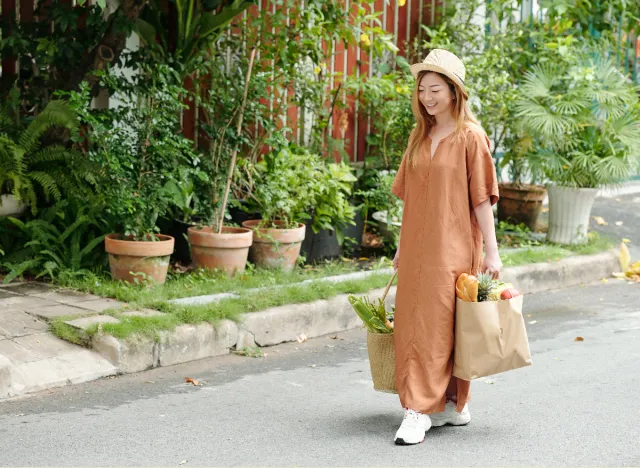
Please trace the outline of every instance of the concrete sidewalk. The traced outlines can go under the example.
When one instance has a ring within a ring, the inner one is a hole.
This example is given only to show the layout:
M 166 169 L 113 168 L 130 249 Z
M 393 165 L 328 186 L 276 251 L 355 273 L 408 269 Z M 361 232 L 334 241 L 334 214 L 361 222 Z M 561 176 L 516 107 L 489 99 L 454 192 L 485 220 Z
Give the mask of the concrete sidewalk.
M 65 341 L 49 332 L 48 321 L 55 317 L 76 314 L 97 314 L 109 307 L 113 307 L 117 301 L 69 292 L 52 291 L 47 285 L 36 283 L 24 283 L 0 286 L 0 399 L 69 384 L 84 382 L 107 376 L 117 374 L 117 369 L 109 361 L 96 352 Z
M 362 324 L 344 294 L 330 299 L 282 306 L 245 314 L 238 323 L 224 320 L 215 325 L 208 323 L 178 325 L 174 330 L 159 332 L 156 339 L 137 336 L 121 339 L 99 332 L 90 339 L 94 351 L 61 340 L 48 331 L 47 321 L 60 316 L 73 316 L 66 323 L 79 329 L 85 329 L 95 324 L 120 321 L 117 317 L 101 314 L 105 309 L 126 305 L 116 301 L 68 291 L 52 291 L 46 285 L 25 283 L 0 287 L 0 398 L 12 397 L 73 383 L 78 383 L 120 373 L 133 373 L 228 354 L 234 349 L 256 346 L 270 346 L 297 340 L 301 335 L 310 338 L 357 328 Z M 526 265 L 504 269 L 504 280 L 514 283 L 525 294 L 564 288 L 599 280 L 617 269 L 618 259 L 613 251 L 590 256 L 569 257 L 558 262 Z M 126 311 L 123 315 L 156 315 L 159 311 Z M 381 296 L 383 289 L 376 289 L 367 293 L 372 300 Z M 395 301 L 395 286 L 386 298 L 389 305 Z

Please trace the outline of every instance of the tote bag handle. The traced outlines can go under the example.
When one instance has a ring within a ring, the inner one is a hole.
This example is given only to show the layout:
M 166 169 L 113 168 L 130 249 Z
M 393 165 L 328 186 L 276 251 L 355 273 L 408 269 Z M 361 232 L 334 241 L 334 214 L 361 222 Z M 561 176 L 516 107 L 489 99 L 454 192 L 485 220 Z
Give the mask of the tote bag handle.
M 391 287 L 393 282 L 397 275 L 397 270 L 396 270 L 388 283 L 382 297 L 382 301 L 384 301 L 386 298 Z

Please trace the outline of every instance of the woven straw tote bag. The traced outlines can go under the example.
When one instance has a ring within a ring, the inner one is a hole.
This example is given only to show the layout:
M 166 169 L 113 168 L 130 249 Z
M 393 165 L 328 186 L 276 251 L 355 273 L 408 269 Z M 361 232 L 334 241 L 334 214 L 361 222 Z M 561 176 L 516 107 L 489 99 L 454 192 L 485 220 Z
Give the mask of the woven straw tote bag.
M 371 372 L 374 386 L 374 390 L 387 393 L 397 393 L 396 387 L 395 376 L 396 372 L 394 338 L 394 333 L 376 333 L 368 332 L 367 337 L 367 347 Z M 384 301 L 398 272 L 395 272 L 388 284 L 381 299 Z

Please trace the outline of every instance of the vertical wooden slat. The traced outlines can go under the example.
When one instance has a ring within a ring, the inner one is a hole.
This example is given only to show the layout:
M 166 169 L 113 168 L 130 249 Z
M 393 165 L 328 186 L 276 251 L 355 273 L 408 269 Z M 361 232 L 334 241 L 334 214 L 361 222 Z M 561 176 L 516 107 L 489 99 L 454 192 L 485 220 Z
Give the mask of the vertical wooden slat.
M 397 40 L 394 23 L 395 21 L 395 4 L 397 4 L 397 0 L 391 0 L 386 3 L 385 7 L 383 3 L 383 8 L 385 9 L 386 17 L 383 23 L 383 28 L 389 33 L 394 33 L 394 42 L 397 43 Z
M 8 89 L 14 78 L 17 73 L 16 64 L 16 58 L 5 52 L 1 56 L 2 72 L 2 79 L 1 81 L 2 89 Z M 2 0 L 2 19 L 9 19 L 15 11 L 16 5 L 16 0 Z M 10 29 L 7 31 L 2 31 L 2 36 L 7 37 L 12 34 Z
M 332 61 L 333 70 L 337 77 L 331 87 L 333 91 L 337 90 L 340 85 L 344 83 L 346 70 L 345 65 L 346 53 L 345 44 L 341 41 L 334 44 L 334 57 Z M 341 120 L 343 111 L 339 109 L 343 94 L 342 89 L 336 98 L 336 104 L 331 121 L 332 123 L 332 129 L 330 133 L 332 137 L 338 140 L 342 139 Z M 340 155 L 338 152 L 334 151 L 332 155 L 334 159 L 338 161 L 340 159 Z M 333 96 L 330 96 L 330 106 L 333 101 Z M 343 4 L 343 8 L 347 8 L 347 3 Z
M 411 40 L 411 26 L 412 10 L 413 0 L 407 0 L 405 7 L 406 11 L 406 15 L 402 15 L 403 21 L 404 26 L 406 30 L 406 35 L 405 39 L 408 44 Z
M 422 40 L 423 36 L 423 32 L 420 26 L 425 23 L 425 2 L 430 0 L 418 0 L 419 4 L 417 20 L 417 36 L 419 40 Z
M 349 105 L 348 116 L 348 125 L 344 137 L 347 142 L 347 151 L 352 161 L 357 160 L 357 144 L 356 140 L 357 136 L 357 96 L 347 96 L 347 101 Z M 357 46 L 351 46 L 346 52 L 346 73 L 350 76 L 357 72 L 358 48 Z M 347 4 L 351 12 L 354 13 L 357 9 L 357 4 L 351 4 L 349 0 L 347 0 Z
M 357 133 L 356 137 L 357 139 L 357 160 L 364 160 L 366 147 L 367 117 L 363 111 L 358 101 L 356 101 L 356 108 L 357 118 L 356 122 L 357 128 Z M 358 46 L 358 63 L 357 74 L 358 78 L 369 75 L 369 56 L 367 52 Z M 365 8 L 371 9 L 371 6 Z
M 298 109 L 293 100 L 295 90 L 292 83 L 288 88 L 287 93 L 287 100 L 288 104 L 287 113 L 287 119 L 289 127 L 293 130 L 293 137 L 298 141 L 299 130 L 298 115 Z M 296 10 L 294 9 L 294 14 L 293 19 L 289 13 L 287 19 L 287 23 L 289 27 L 294 22 L 296 22 L 296 18 L 295 14 Z
M 23 23 L 32 22 L 34 14 L 34 4 L 32 0 L 21 0 L 20 3 L 20 21 Z

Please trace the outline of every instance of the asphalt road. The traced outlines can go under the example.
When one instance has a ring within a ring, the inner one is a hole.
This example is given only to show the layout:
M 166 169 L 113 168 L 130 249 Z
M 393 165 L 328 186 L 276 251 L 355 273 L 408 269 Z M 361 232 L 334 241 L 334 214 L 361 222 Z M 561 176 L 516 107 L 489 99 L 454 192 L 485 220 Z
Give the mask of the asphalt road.
M 632 241 L 627 245 L 634 261 L 640 261 L 640 193 L 636 193 L 609 198 L 599 197 L 595 201 L 591 216 L 600 216 L 607 224 L 603 225 L 598 225 L 596 221 L 592 218 L 590 222 L 590 229 L 594 230 L 607 236 L 614 241 L 619 242 L 624 238 Z M 621 222 L 621 225 L 615 225 Z
M 474 382 L 472 389 L 472 422 L 468 427 L 432 429 L 421 446 L 395 447 L 392 439 L 403 414 L 396 397 L 372 391 L 363 332 L 356 331 L 268 349 L 266 358 L 231 356 L 83 384 L 0 403 L 0 466 L 331 466 L 640 466 L 640 400 L 640 285 L 614 281 L 526 297 L 525 302 L 534 366 Z M 200 380 L 199 388 L 183 382 L 186 376 Z M 585 341 L 573 341 L 580 335 Z

